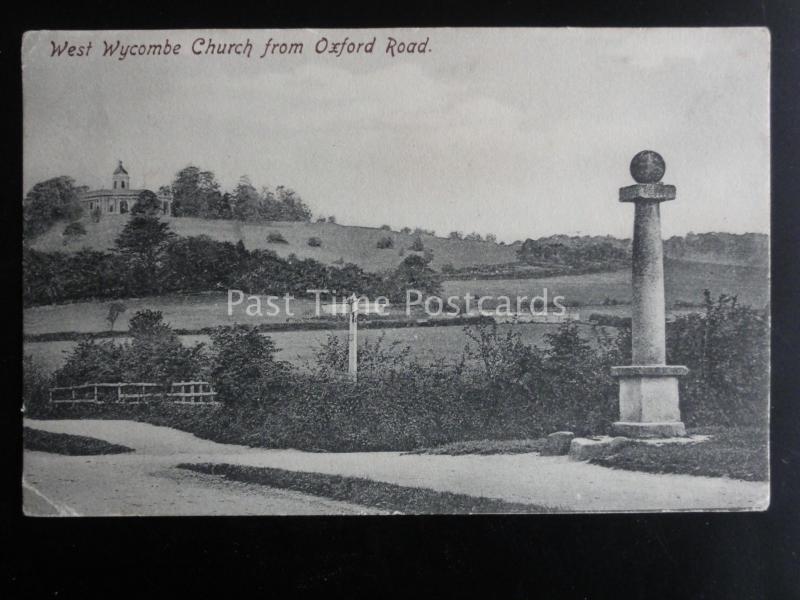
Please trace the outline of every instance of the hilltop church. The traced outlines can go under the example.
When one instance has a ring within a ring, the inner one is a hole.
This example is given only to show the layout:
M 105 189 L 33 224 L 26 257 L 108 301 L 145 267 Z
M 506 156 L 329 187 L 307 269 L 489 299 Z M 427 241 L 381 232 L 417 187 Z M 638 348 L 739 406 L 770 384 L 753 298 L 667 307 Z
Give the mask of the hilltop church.
M 146 189 L 130 189 L 130 176 L 120 160 L 118 165 L 113 173 L 111 189 L 102 189 L 87 191 L 81 195 L 80 202 L 86 214 L 91 214 L 98 208 L 102 214 L 116 214 L 120 215 L 128 213 L 136 203 L 139 194 Z M 172 195 L 160 192 L 156 195 L 161 203 L 161 210 L 164 215 L 172 215 Z

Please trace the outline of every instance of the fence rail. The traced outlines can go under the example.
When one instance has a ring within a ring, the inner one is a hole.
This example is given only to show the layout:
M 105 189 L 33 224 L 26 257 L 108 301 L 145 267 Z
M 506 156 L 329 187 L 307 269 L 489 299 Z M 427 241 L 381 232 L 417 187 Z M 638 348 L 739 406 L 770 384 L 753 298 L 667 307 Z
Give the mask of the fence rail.
M 174 382 L 167 387 L 157 383 L 131 382 L 109 383 L 87 383 L 75 386 L 57 387 L 49 388 L 49 398 L 51 404 L 105 404 L 109 403 L 130 404 L 138 404 L 153 401 L 162 401 L 181 404 L 192 404 L 215 405 L 220 403 L 216 399 L 217 394 L 209 382 L 199 381 L 189 381 L 185 382 Z

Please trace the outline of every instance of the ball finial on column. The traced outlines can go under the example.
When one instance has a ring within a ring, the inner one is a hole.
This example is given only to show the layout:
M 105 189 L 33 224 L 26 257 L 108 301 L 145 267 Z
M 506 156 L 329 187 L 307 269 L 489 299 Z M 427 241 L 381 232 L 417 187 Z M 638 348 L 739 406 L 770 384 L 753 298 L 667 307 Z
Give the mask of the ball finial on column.
M 664 175 L 666 167 L 665 162 L 661 155 L 654 151 L 648 150 L 644 150 L 635 155 L 630 164 L 630 171 L 632 176 L 636 182 L 641 184 L 648 183 L 656 183 L 660 181 Z

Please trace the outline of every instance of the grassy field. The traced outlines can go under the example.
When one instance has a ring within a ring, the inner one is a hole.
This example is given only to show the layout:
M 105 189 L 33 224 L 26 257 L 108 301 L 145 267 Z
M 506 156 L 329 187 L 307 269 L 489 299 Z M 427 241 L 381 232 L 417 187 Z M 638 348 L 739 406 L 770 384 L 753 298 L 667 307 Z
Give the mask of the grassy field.
M 578 303 L 584 306 L 601 304 L 607 298 L 628 302 L 631 298 L 630 287 L 630 271 L 626 269 L 610 273 L 598 273 L 537 279 L 459 280 L 444 281 L 444 295 L 464 296 L 467 292 L 477 296 L 486 295 L 494 296 L 505 295 L 512 297 L 541 295 L 546 287 L 548 291 L 548 299 L 561 295 L 568 303 Z M 665 263 L 665 290 L 667 306 L 672 306 L 676 301 L 701 302 L 703 290 L 707 288 L 715 295 L 725 293 L 738 295 L 741 303 L 761 308 L 769 301 L 769 274 L 766 268 L 736 266 L 682 261 L 667 259 Z
M 227 293 L 202 293 L 200 294 L 178 295 L 126 299 L 122 301 L 127 310 L 116 321 L 114 329 L 118 331 L 128 330 L 128 320 L 139 310 L 146 309 L 162 311 L 165 320 L 174 328 L 190 330 L 237 323 L 256 325 L 271 322 L 284 322 L 291 319 L 304 319 L 315 316 L 315 301 L 311 300 L 293 300 L 290 307 L 295 316 L 290 317 L 283 310 L 283 305 L 279 304 L 281 311 L 277 316 L 269 316 L 264 303 L 264 317 L 249 317 L 244 310 L 246 302 L 234 307 L 232 316 L 227 315 Z M 81 302 L 68 304 L 33 307 L 24 309 L 24 333 L 29 335 L 61 331 L 91 332 L 108 331 L 109 323 L 105 320 L 111 301 L 101 302 Z
M 268 248 L 285 257 L 292 253 L 302 258 L 312 258 L 330 265 L 340 260 L 360 265 L 364 269 L 376 272 L 396 267 L 410 251 L 410 247 L 416 236 L 369 227 L 347 226 L 329 223 L 278 222 L 267 224 L 249 224 L 236 221 L 184 218 L 166 218 L 173 231 L 182 236 L 206 235 L 217 240 L 235 243 L 242 239 L 247 249 Z M 516 246 L 504 246 L 488 242 L 452 240 L 422 234 L 423 245 L 434 252 L 433 268 L 440 270 L 443 265 L 450 263 L 456 268 L 478 265 L 507 263 L 516 261 Z M 110 249 L 127 222 L 127 216 L 106 216 L 98 224 L 86 218 L 83 222 L 87 233 L 78 241 L 65 245 L 62 233 L 65 226 L 58 224 L 35 240 L 31 247 L 44 251 L 76 251 L 85 245 L 95 249 Z M 376 248 L 377 241 L 386 236 L 393 238 L 395 248 L 380 250 Z M 283 235 L 288 244 L 267 244 L 267 235 L 274 232 Z M 309 237 L 318 237 L 322 242 L 321 247 L 312 247 L 307 244 Z
M 411 327 L 385 330 L 361 330 L 358 339 L 372 343 L 383 334 L 385 345 L 397 344 L 402 347 L 408 345 L 413 348 L 416 356 L 423 362 L 432 362 L 442 358 L 456 360 L 469 340 L 461 327 Z M 326 341 L 329 331 L 293 331 L 289 332 L 276 332 L 269 334 L 279 349 L 277 358 L 288 361 L 302 369 L 313 357 L 320 344 Z M 24 344 L 24 353 L 30 355 L 48 372 L 53 372 L 63 364 L 67 353 L 75 347 L 76 342 L 68 341 L 28 342 Z M 498 330 L 502 333 L 510 327 L 518 327 L 525 344 L 543 346 L 545 334 L 556 332 L 558 325 L 553 324 L 499 325 Z M 199 343 L 209 343 L 209 336 L 203 335 L 180 336 L 184 344 L 189 346 Z M 596 328 L 585 325 L 580 328 L 587 339 L 594 341 L 598 340 Z M 336 335 L 346 340 L 346 331 L 334 331 Z M 123 343 L 128 338 L 114 338 L 117 343 Z

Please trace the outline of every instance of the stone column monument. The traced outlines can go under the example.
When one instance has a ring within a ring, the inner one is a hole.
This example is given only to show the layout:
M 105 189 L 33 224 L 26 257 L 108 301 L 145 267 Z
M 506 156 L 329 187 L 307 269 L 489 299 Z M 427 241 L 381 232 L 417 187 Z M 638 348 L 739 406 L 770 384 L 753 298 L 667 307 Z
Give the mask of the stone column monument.
M 645 150 L 635 155 L 630 166 L 631 174 L 637 183 L 620 189 L 619 202 L 634 202 L 635 210 L 632 256 L 632 366 L 612 367 L 612 375 L 619 378 L 620 420 L 612 425 L 615 435 L 637 438 L 685 436 L 685 428 L 680 416 L 678 378 L 688 373 L 686 366 L 666 366 L 665 333 L 665 303 L 663 257 L 660 218 L 660 203 L 676 198 L 676 187 L 660 183 L 666 169 L 664 159 L 656 152 Z

